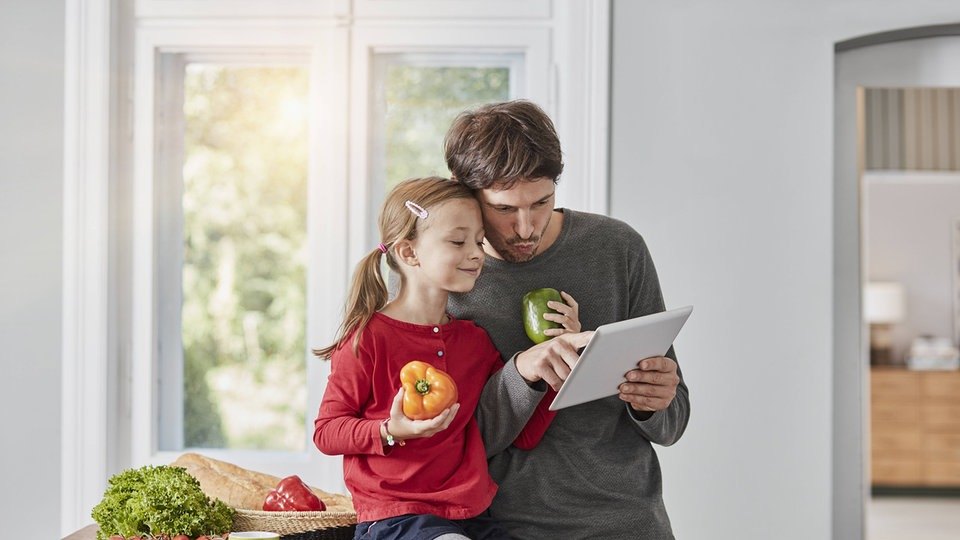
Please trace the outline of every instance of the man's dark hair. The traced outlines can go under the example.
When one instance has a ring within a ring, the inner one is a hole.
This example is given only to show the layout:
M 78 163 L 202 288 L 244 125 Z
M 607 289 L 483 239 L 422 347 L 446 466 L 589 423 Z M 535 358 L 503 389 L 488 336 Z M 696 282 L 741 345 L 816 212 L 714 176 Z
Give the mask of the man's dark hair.
M 506 102 L 489 104 L 459 114 L 446 134 L 444 145 L 446 162 L 454 178 L 474 190 L 492 188 L 495 184 L 498 189 L 510 189 L 517 181 L 549 178 L 556 184 L 563 169 L 563 163 L 559 139 L 552 121 L 539 106 L 525 99 Z

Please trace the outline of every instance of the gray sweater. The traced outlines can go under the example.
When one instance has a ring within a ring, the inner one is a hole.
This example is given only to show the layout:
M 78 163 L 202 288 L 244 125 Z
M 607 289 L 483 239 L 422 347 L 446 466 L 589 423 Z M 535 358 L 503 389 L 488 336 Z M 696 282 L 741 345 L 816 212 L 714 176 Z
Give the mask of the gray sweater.
M 673 539 L 670 522 L 663 503 L 660 465 L 652 444 L 671 445 L 681 437 L 689 417 L 688 391 L 682 379 L 671 406 L 640 422 L 626 405 L 615 396 L 560 410 L 537 447 L 526 452 L 511 445 L 545 391 L 545 384 L 526 385 L 510 359 L 503 370 L 488 381 L 476 413 L 487 448 L 490 471 L 500 488 L 491 508 L 493 516 L 504 524 L 515 539 L 643 538 L 648 539 Z M 570 293 L 578 303 L 582 330 L 592 330 L 603 324 L 665 310 L 654 264 L 641 236 L 625 223 L 599 215 L 564 210 L 564 224 L 556 243 L 527 263 L 511 263 L 488 257 L 473 292 L 451 295 L 448 308 L 455 317 L 473 320 L 486 329 L 505 360 L 533 345 L 522 330 L 521 297 L 530 290 L 548 286 Z M 667 355 L 675 359 L 672 347 Z

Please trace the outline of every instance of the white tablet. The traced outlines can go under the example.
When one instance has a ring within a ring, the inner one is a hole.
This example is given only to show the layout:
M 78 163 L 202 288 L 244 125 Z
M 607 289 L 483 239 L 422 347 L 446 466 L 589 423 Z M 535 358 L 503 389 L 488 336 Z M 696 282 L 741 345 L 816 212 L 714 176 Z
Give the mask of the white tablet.
M 620 384 L 626 381 L 625 374 L 636 367 L 641 359 L 665 355 L 692 311 L 692 306 L 684 307 L 608 324 L 598 327 L 548 409 L 555 410 L 618 394 Z

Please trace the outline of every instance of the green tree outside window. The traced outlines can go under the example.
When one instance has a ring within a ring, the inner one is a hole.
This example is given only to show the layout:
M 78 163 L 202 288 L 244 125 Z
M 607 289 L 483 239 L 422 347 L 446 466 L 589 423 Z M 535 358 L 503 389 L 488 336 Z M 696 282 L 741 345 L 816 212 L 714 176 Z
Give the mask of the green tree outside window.
M 307 120 L 305 109 L 308 86 L 307 69 L 290 67 L 238 67 L 195 64 L 188 66 L 185 79 L 185 162 L 183 170 L 184 249 L 182 327 L 184 354 L 184 442 L 186 447 L 216 447 L 241 449 L 303 450 L 306 406 L 305 334 L 306 276 Z

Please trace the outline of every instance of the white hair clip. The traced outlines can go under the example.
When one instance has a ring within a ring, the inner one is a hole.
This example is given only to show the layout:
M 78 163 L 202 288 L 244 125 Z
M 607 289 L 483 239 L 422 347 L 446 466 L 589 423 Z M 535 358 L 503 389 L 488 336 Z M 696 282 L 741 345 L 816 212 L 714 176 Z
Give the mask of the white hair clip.
M 426 219 L 429 214 L 425 209 L 413 202 L 407 199 L 404 204 L 413 214 L 422 219 Z

